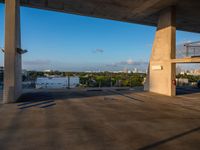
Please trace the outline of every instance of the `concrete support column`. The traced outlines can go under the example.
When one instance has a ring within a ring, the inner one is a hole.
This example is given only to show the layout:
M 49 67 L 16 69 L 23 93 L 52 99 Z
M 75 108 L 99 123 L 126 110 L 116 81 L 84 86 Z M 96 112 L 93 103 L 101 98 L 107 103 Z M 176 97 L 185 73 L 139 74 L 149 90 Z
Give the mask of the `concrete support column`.
M 171 64 L 171 59 L 174 59 L 176 54 L 176 15 L 175 8 L 171 7 L 162 11 L 159 18 L 158 24 L 152 51 L 152 55 L 150 60 L 149 73 L 149 91 L 152 92 L 161 94 L 169 96 L 175 96 L 176 94 L 176 87 L 174 84 L 175 77 L 176 73 L 175 74 L 176 70 L 175 64 Z
M 21 48 L 20 24 L 20 0 L 5 0 L 5 53 L 4 64 L 5 68 L 4 73 L 4 89 L 3 102 L 6 103 L 10 103 L 14 102 L 18 99 L 21 94 L 21 79 L 22 81 L 21 74 L 21 56 L 22 55 L 17 52 L 17 48 Z

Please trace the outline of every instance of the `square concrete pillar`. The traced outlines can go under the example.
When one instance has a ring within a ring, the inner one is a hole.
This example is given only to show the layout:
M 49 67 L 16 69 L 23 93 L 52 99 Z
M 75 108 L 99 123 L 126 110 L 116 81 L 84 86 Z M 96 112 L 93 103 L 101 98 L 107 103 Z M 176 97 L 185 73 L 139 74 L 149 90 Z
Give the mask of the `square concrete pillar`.
M 4 68 L 5 66 L 4 73 L 4 87 L 3 102 L 6 103 L 10 103 L 14 102 L 18 99 L 21 94 L 21 83 L 22 79 L 21 74 L 21 56 L 22 55 L 17 52 L 17 48 L 21 48 L 20 29 L 20 4 L 19 0 L 5 0 L 5 49 Z
M 175 96 L 176 94 L 176 86 L 174 80 L 175 82 L 176 69 L 175 64 L 172 64 L 171 60 L 175 58 L 176 50 L 176 19 L 175 8 L 171 7 L 161 11 L 159 19 L 157 29 L 153 46 L 152 53 L 150 60 L 149 73 L 149 91 L 152 92 L 161 94 L 169 96 Z

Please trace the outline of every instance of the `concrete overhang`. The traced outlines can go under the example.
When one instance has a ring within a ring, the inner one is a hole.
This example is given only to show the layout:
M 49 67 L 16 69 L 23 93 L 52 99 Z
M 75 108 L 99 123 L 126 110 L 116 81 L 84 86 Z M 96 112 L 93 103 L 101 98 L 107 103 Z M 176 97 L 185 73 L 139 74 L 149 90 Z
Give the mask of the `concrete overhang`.
M 21 0 L 21 5 L 23 6 L 41 9 L 69 13 L 81 15 L 86 16 L 101 18 L 116 20 L 125 22 L 141 24 L 146 25 L 156 26 L 159 15 L 159 12 L 167 7 L 172 6 L 176 6 L 177 12 L 176 17 L 177 15 L 177 29 L 180 30 L 192 32 L 196 32 L 200 33 L 200 1 L 196 0 Z M 0 2 L 4 3 L 4 0 L 0 0 Z

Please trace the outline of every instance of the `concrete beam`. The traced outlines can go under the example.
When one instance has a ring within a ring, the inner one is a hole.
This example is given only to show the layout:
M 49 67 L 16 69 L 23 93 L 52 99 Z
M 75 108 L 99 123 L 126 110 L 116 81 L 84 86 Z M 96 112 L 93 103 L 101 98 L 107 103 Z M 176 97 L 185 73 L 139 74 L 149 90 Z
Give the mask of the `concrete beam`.
M 161 10 L 170 6 L 175 5 L 176 7 L 177 17 L 176 21 L 178 30 L 182 30 L 187 31 L 196 32 L 200 33 L 200 4 L 198 0 L 20 0 L 22 6 L 47 10 L 67 13 L 71 13 L 86 16 L 109 19 L 128 22 L 132 23 L 136 23 L 155 26 L 157 25 L 158 18 Z M 4 0 L 0 0 L 0 3 L 4 3 Z
M 172 61 L 170 62 L 175 63 L 200 63 L 200 57 L 196 57 L 192 58 L 184 58 L 172 59 Z
M 5 67 L 4 74 L 4 89 L 3 102 L 6 103 L 10 103 L 14 102 L 18 99 L 21 94 L 21 79 L 22 81 L 21 74 L 21 56 L 22 55 L 17 52 L 17 48 L 21 48 L 20 28 L 20 5 L 19 0 L 5 0 L 5 54 L 4 63 Z
M 163 4 L 164 3 L 163 0 L 147 0 L 149 1 L 144 1 L 141 5 L 137 5 L 139 6 L 132 11 L 132 13 L 135 15 L 131 16 L 138 19 L 142 19 L 151 15 L 155 13 L 157 13 L 155 12 L 159 10 L 155 9 L 151 9 L 152 7 L 156 7 L 155 6 L 160 4 L 161 3 Z M 172 0 L 171 4 L 173 2 L 175 2 L 178 0 Z
M 175 65 L 170 60 L 175 59 L 176 49 L 176 19 L 175 8 L 174 10 L 173 6 L 162 11 L 159 18 L 158 24 L 152 51 L 152 55 L 150 60 L 149 75 L 149 91 L 152 92 L 161 94 L 169 96 L 175 96 L 176 94 L 176 86 L 172 83 L 175 79 L 176 69 Z

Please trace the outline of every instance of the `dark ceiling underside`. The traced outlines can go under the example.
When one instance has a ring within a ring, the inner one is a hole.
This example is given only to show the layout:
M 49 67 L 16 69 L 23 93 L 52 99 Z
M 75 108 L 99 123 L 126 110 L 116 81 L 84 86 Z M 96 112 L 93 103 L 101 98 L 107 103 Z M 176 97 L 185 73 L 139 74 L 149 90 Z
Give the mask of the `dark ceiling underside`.
M 177 9 L 177 29 L 187 31 L 196 32 L 200 32 L 200 0 L 21 0 L 21 5 L 23 6 L 49 10 L 62 12 L 76 14 L 86 16 L 116 20 L 126 22 L 142 24 L 147 25 L 151 25 L 156 26 L 159 14 L 159 12 L 165 8 L 170 6 L 175 5 Z M 0 0 L 1 3 L 4 0 Z

